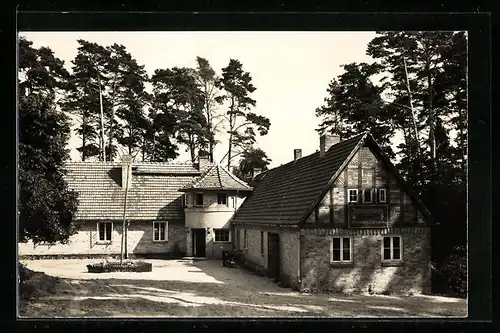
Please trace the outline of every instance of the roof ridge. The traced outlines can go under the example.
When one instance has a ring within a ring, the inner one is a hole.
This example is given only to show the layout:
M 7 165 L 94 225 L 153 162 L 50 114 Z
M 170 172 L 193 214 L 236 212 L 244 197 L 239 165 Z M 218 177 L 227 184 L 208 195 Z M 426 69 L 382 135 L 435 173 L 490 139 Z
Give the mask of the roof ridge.
M 250 187 L 249 188 L 251 187 L 243 181 L 241 180 L 237 177 L 224 167 L 222 166 L 220 166 L 231 178 L 240 184 L 246 187 Z

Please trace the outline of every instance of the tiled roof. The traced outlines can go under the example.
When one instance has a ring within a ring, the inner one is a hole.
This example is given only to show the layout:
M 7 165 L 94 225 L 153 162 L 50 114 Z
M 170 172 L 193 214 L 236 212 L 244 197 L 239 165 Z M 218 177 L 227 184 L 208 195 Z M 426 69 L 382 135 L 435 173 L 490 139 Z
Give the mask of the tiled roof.
M 229 190 L 248 191 L 252 191 L 252 188 L 244 182 L 239 179 L 225 168 L 219 165 L 213 165 L 203 174 L 199 178 L 195 179 L 192 183 L 182 188 L 181 191 L 186 191 L 199 189 L 202 190 Z
M 177 189 L 192 182 L 194 178 L 201 174 L 192 164 L 159 163 L 133 163 L 132 177 L 127 199 L 127 219 L 142 219 L 149 220 L 158 218 L 175 219 L 183 219 L 183 212 L 181 202 L 182 193 Z M 71 162 L 66 165 L 67 173 L 66 178 L 70 189 L 76 190 L 79 194 L 79 204 L 76 219 L 123 219 L 125 190 L 121 185 L 122 172 L 120 163 L 88 162 Z
M 317 152 L 260 174 L 256 178 L 256 184 L 253 192 L 243 203 L 232 219 L 233 222 L 252 223 L 297 224 L 306 218 L 326 189 L 333 177 L 367 134 L 364 133 L 333 145 L 322 158 Z

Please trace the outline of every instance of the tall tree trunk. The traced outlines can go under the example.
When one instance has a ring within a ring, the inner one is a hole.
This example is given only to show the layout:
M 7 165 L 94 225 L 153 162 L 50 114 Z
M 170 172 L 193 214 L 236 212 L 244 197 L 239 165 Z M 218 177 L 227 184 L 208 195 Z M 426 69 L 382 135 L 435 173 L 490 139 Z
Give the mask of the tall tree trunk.
M 428 64 L 427 69 L 428 98 L 430 122 L 429 143 L 430 144 L 431 158 L 435 160 L 436 158 L 436 152 L 435 131 L 435 126 L 436 118 L 434 113 L 433 104 L 433 92 L 432 79 L 430 71 L 430 64 L 429 66 Z
M 113 95 L 112 99 L 111 110 L 112 112 L 110 121 L 109 138 L 109 155 L 110 153 L 109 159 L 111 162 L 113 156 L 112 151 L 113 133 L 113 129 L 115 117 L 115 108 L 116 88 L 116 78 L 117 74 L 115 73 L 113 85 Z
M 86 141 L 87 123 L 86 118 L 84 115 L 82 118 L 82 161 L 85 161 L 86 157 Z
M 98 76 L 99 94 L 100 107 L 101 133 L 101 153 L 102 161 L 106 161 L 105 143 L 104 128 L 104 116 L 103 105 L 102 94 L 101 83 L 100 72 L 98 72 Z

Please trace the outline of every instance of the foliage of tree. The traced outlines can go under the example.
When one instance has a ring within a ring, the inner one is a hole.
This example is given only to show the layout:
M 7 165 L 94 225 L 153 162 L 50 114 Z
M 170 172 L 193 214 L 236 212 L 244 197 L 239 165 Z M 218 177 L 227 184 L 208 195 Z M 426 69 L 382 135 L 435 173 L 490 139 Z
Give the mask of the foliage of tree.
M 34 48 L 32 42 L 21 37 L 19 44 L 19 169 L 19 241 L 24 242 L 31 240 L 36 243 L 43 242 L 66 242 L 69 237 L 78 230 L 73 217 L 76 211 L 78 202 L 76 193 L 68 189 L 66 181 L 63 177 L 65 173 L 64 164 L 69 156 L 66 147 L 70 134 L 70 125 L 69 118 L 57 108 L 56 99 L 66 90 L 69 73 L 65 70 L 63 61 L 55 57 L 48 47 Z
M 252 148 L 243 152 L 239 161 L 238 166 L 234 170 L 234 174 L 239 178 L 243 180 L 248 183 L 250 183 L 254 175 L 253 174 L 254 169 L 260 169 L 263 171 L 267 170 L 269 165 L 272 161 L 262 149 L 258 148 Z
M 220 135 L 220 129 L 223 120 L 222 115 L 217 112 L 218 101 L 218 90 L 216 84 L 219 79 L 207 59 L 201 57 L 197 57 L 196 60 L 197 65 L 194 71 L 195 78 L 202 95 L 202 101 L 203 103 L 202 108 L 204 117 L 206 121 L 205 134 L 205 138 L 208 143 L 208 150 L 211 163 L 214 161 L 214 152 L 216 145 L 221 142 L 216 138 L 219 133 Z
M 322 119 L 318 131 L 349 135 L 368 128 L 382 147 L 394 142 L 396 133 L 402 134 L 403 140 L 397 147 L 397 168 L 422 199 L 440 225 L 432 233 L 432 258 L 438 265 L 445 260 L 456 246 L 466 246 L 467 199 L 466 180 L 467 140 L 467 38 L 464 32 L 382 32 L 367 45 L 367 54 L 375 60 L 374 64 L 350 64 L 344 66 L 344 73 L 333 79 L 328 88 L 325 104 L 316 110 L 316 115 Z M 374 83 L 374 76 L 381 77 L 378 83 Z
M 267 135 L 270 126 L 270 122 L 268 118 L 251 112 L 251 107 L 255 107 L 256 103 L 250 96 L 256 89 L 251 82 L 252 78 L 249 72 L 244 72 L 242 64 L 238 60 L 230 59 L 229 65 L 223 68 L 221 77 L 216 84 L 223 94 L 217 97 L 216 100 L 221 103 L 226 102 L 228 106 L 226 116 L 229 139 L 228 140 L 228 151 L 224 158 L 227 159 L 227 165 L 229 169 L 233 159 L 247 150 L 256 142 L 257 130 L 260 135 Z

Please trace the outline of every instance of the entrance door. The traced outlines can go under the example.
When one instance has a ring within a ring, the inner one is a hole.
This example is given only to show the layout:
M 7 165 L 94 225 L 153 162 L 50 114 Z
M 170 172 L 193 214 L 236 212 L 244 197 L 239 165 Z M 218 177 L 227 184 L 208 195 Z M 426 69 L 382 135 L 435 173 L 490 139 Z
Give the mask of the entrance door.
M 274 280 L 279 280 L 280 274 L 280 253 L 279 238 L 279 234 L 273 233 L 269 233 L 268 236 L 268 277 L 276 279 Z
M 205 257 L 206 253 L 206 233 L 205 229 L 192 229 L 192 236 L 193 256 L 196 257 Z

